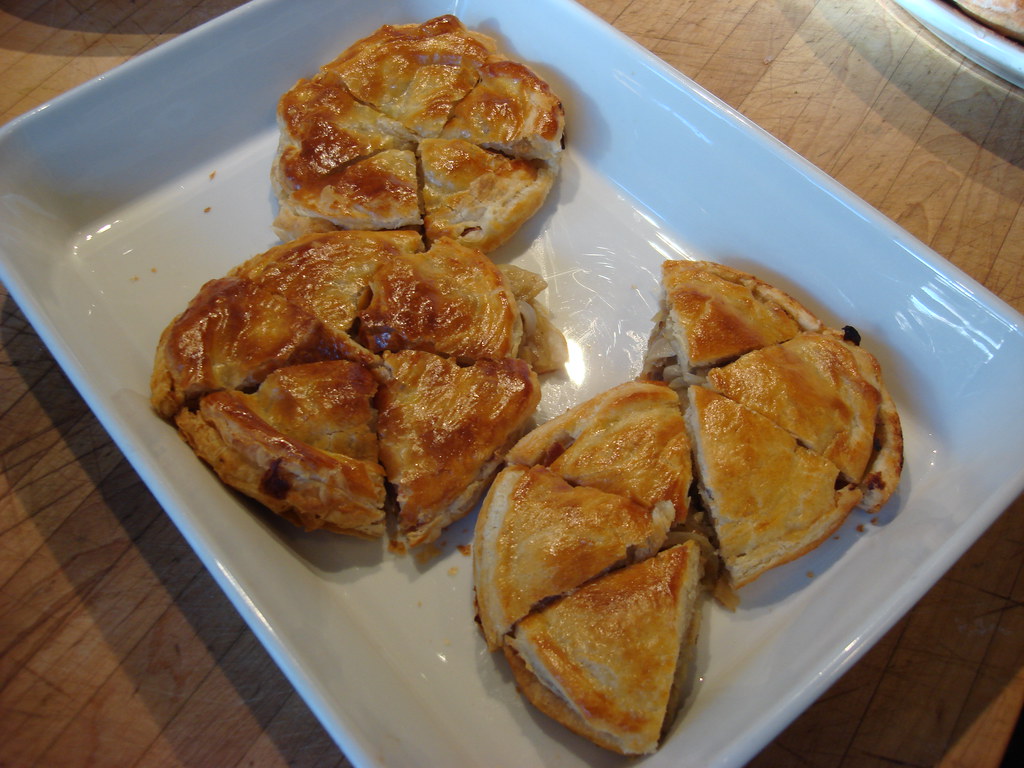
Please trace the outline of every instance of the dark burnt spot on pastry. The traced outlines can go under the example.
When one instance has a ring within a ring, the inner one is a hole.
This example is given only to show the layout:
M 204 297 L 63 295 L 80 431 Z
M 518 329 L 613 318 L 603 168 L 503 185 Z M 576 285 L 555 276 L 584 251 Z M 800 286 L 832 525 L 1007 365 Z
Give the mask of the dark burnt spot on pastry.
M 270 497 L 277 499 L 284 499 L 291 489 L 291 484 L 288 478 L 281 470 L 281 459 L 274 459 L 260 480 L 260 491 Z
M 884 489 L 886 485 L 884 478 L 880 473 L 875 472 L 868 475 L 863 481 L 862 486 L 867 490 L 871 491 Z
M 848 325 L 842 327 L 844 340 L 857 346 L 859 346 L 861 342 L 861 336 L 859 332 L 855 327 Z

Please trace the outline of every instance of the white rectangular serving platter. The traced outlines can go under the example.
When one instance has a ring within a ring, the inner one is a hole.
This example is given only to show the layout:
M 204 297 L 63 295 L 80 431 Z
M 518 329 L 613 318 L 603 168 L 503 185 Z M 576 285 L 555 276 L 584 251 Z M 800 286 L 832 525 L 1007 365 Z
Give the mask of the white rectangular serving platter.
M 546 298 L 573 351 L 566 371 L 545 381 L 541 419 L 637 374 L 657 300 L 659 265 L 664 258 L 711 258 L 754 273 L 790 292 L 833 325 L 853 324 L 879 359 L 905 422 L 907 463 L 901 490 L 870 526 L 860 513 L 817 551 L 745 588 L 737 612 L 706 606 L 692 695 L 660 751 L 640 762 L 648 766 L 738 766 L 750 758 L 832 683 L 932 585 L 1024 487 L 1024 335 L 1021 316 L 857 198 L 684 77 L 569 0 L 391 0 L 256 0 L 18 119 L 0 131 L 0 277 L 81 392 L 241 613 L 351 761 L 358 766 L 612 766 L 624 763 L 536 713 L 518 696 L 502 659 L 487 652 L 473 620 L 470 557 L 472 516 L 451 528 L 434 558 L 394 555 L 382 544 L 298 531 L 227 492 L 148 406 L 148 380 L 158 334 L 204 282 L 274 243 L 269 167 L 276 142 L 275 101 L 294 81 L 383 23 L 415 23 L 448 11 L 497 38 L 510 55 L 532 63 L 565 100 L 568 143 L 561 179 L 544 209 L 494 257 L 538 270 L 550 281 Z

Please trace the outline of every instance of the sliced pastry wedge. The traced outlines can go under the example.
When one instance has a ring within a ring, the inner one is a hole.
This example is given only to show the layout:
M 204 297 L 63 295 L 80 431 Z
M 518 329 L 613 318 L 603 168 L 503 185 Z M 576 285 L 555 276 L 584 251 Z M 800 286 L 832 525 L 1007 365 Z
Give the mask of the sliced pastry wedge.
M 398 509 L 397 534 L 411 548 L 434 541 L 443 529 L 469 512 L 481 497 L 500 465 L 504 452 L 519 437 L 534 412 L 541 396 L 536 374 L 520 359 L 480 360 L 464 367 L 451 359 L 420 351 L 385 352 L 382 384 L 377 396 L 380 455 L 389 481 L 395 490 Z
M 509 156 L 541 160 L 555 164 L 562 149 L 564 118 L 562 105 L 547 83 L 521 63 L 505 59 L 489 61 L 479 68 L 480 80 L 470 93 L 455 106 L 440 135 L 443 139 L 460 139 Z
M 478 619 L 489 649 L 498 649 L 517 622 L 543 602 L 564 594 L 612 568 L 655 553 L 663 543 L 672 520 L 672 506 L 667 502 L 648 509 L 620 496 L 592 488 L 573 486 L 546 467 L 509 466 L 502 470 L 488 490 L 476 522 L 473 551 L 475 595 Z
M 360 365 L 342 360 L 282 368 L 268 375 L 257 392 L 250 394 L 227 390 L 202 396 L 196 410 L 180 410 L 175 420 L 183 438 L 200 458 L 209 464 L 225 484 L 258 501 L 295 524 L 309 530 L 322 529 L 365 537 L 380 537 L 385 531 L 385 496 L 384 473 L 377 461 L 376 413 L 371 402 L 377 387 L 374 377 Z
M 467 28 L 453 15 L 435 17 L 421 24 L 386 25 L 354 43 L 323 69 L 339 78 L 355 98 L 405 125 L 420 137 L 438 136 L 455 107 L 470 92 L 480 79 L 480 67 L 498 55 L 496 42 L 490 37 Z
M 801 446 L 793 436 L 769 419 L 739 403 L 703 387 L 691 386 L 687 390 L 688 404 L 686 415 L 695 451 L 699 493 L 709 514 L 717 537 L 718 550 L 733 588 L 743 587 L 768 570 L 791 561 L 813 549 L 838 528 L 861 499 L 861 489 L 843 481 L 838 467 L 826 458 Z
M 416 349 L 453 357 L 464 362 L 482 358 L 498 359 L 517 356 L 523 333 L 522 320 L 515 296 L 505 275 L 481 252 L 446 238 L 435 242 L 428 252 L 397 255 L 383 264 L 370 281 L 370 302 L 360 313 L 359 338 L 366 347 L 374 352 Z
M 422 171 L 425 234 L 429 240 L 450 237 L 466 245 L 489 252 L 506 242 L 524 222 L 535 214 L 548 196 L 556 176 L 556 171 L 550 164 L 528 158 L 510 157 L 460 139 L 427 139 L 419 144 L 419 159 Z
M 633 381 L 615 386 L 531 431 L 510 450 L 507 459 L 508 464 L 544 465 L 574 485 L 582 485 L 621 495 L 649 509 L 661 502 L 672 503 L 675 523 L 683 523 L 687 514 L 692 473 L 690 444 L 677 393 L 661 382 Z
M 184 311 L 165 328 L 158 343 L 151 380 L 151 404 L 162 417 L 171 418 L 183 407 L 194 407 L 199 396 L 222 389 L 254 390 L 271 371 L 288 365 L 358 356 L 361 350 L 347 334 L 327 327 L 315 315 L 247 278 L 229 276 L 213 280 L 203 285 Z
M 844 338 L 840 332 L 802 333 L 783 343 L 753 351 L 728 365 L 707 371 L 708 387 L 767 417 L 788 431 L 803 445 L 833 462 L 840 470 L 845 481 L 863 487 L 862 504 L 875 511 L 897 485 L 890 479 L 898 474 L 902 445 L 901 428 L 890 398 L 883 385 L 879 363 L 869 352 Z
M 791 296 L 754 276 L 717 263 L 704 261 L 667 260 L 662 263 L 662 306 L 656 318 L 643 373 L 646 378 L 660 378 L 678 385 L 690 383 L 690 378 L 711 366 L 724 364 L 752 350 L 788 340 L 803 330 L 821 330 L 823 324 Z
M 387 229 L 421 224 L 415 157 L 415 135 L 404 125 L 354 98 L 334 72 L 322 71 L 312 79 L 298 81 L 278 102 L 280 140 L 271 177 L 281 208 L 274 227 L 285 240 L 311 232 L 331 228 Z
M 604 575 L 521 619 L 504 647 L 518 687 L 539 710 L 601 746 L 628 756 L 653 753 L 675 716 L 686 683 L 690 650 L 698 633 L 701 592 L 700 558 L 697 546 L 691 542 L 663 550 L 653 557 Z

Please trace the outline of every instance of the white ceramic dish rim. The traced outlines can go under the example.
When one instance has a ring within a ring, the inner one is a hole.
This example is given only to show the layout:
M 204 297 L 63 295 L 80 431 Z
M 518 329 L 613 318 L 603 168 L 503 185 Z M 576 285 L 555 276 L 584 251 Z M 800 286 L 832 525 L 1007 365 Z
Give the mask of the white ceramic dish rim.
M 256 590 L 225 544 L 223 529 L 213 538 L 193 509 L 209 489 L 182 490 L 178 469 L 162 466 L 151 445 L 167 451 L 162 425 L 138 422 L 128 411 L 139 406 L 135 392 L 125 401 L 110 397 L 89 373 L 86 358 L 92 350 L 69 343 L 53 307 L 56 296 L 41 289 L 38 273 L 20 251 L 26 233 L 5 231 L 0 238 L 2 276 L 13 296 L 96 413 L 265 645 L 356 765 L 379 765 L 380 724 L 362 722 L 351 711 L 339 712 L 337 700 L 322 682 L 323 663 L 336 660 L 318 657 L 307 648 L 297 654 L 289 628 L 280 626 L 265 608 L 276 600 Z M 780 163 L 805 181 L 827 205 L 835 203 L 922 268 L 932 272 L 943 288 L 1006 328 L 1006 346 L 1020 345 L 1020 317 L 997 299 L 727 107 L 573 4 L 551 0 L 544 8 L 606 45 L 619 85 L 643 91 L 656 113 L 667 106 L 672 119 L 686 124 L 698 109 L 742 137 L 772 167 Z M 980 499 L 974 516 L 958 525 L 926 552 L 915 552 L 915 566 L 898 585 L 866 610 L 850 643 L 830 653 L 828 663 L 797 676 L 792 685 L 776 691 L 775 707 L 729 737 L 729 746 L 711 744 L 703 753 L 698 738 L 683 747 L 672 741 L 648 763 L 653 765 L 700 760 L 693 765 L 732 765 L 747 759 L 798 713 L 910 607 L 1024 486 L 1024 470 L 1010 471 Z M 78 110 L 117 91 L 134 78 L 182 67 L 182 61 L 212 47 L 217 35 L 251 35 L 283 2 L 264 0 L 239 9 L 12 123 L 0 133 L 0 148 L 20 145 L 31 132 L 52 130 L 53 114 Z M 655 211 L 666 211 L 665 193 L 632 175 L 630 167 L 604 148 L 597 137 L 580 132 L 587 159 L 608 171 L 625 194 L 632 190 Z M 459 747 L 439 746 L 433 718 L 413 722 L 423 701 L 394 708 L 399 721 L 406 714 L 407 740 L 431 744 L 456 761 L 466 756 Z M 486 2 L 473 3 L 404 3 L 403 12 L 423 14 L 425 7 L 454 10 L 485 21 L 498 17 L 512 27 L 525 22 L 506 20 Z M 37 224 L 54 212 L 25 209 L 35 190 L 0 193 L 2 221 L 12 223 L 11 212 Z M 13 170 L 10 178 L 27 178 L 14 153 L 0 154 L 0 167 Z M 858 546 L 859 558 L 867 547 L 886 549 L 896 537 L 878 537 Z M 748 257 L 742 236 L 723 255 L 741 261 Z M 364 670 L 338 670 L 341 674 L 369 685 L 374 676 Z M 275 538 L 250 540 L 273 558 Z M 93 211 L 86 202 L 75 226 L 82 227 Z M 530 723 L 555 741 L 562 738 L 561 732 Z M 359 624 L 358 606 L 345 605 L 354 611 L 348 618 Z M 61 199 L 52 206 L 59 212 L 69 201 Z M 704 242 L 697 252 L 717 251 Z M 759 607 L 769 614 L 775 607 L 769 602 Z M 645 126 L 630 127 L 641 135 Z M 515 45 L 522 41 L 509 31 Z M 1019 408 L 1009 420 L 1020 419 Z M 386 658 L 383 666 L 399 664 Z
M 982 67 L 1020 88 L 1024 88 L 1024 46 L 987 27 L 968 16 L 957 8 L 941 0 L 894 0 L 946 44 Z

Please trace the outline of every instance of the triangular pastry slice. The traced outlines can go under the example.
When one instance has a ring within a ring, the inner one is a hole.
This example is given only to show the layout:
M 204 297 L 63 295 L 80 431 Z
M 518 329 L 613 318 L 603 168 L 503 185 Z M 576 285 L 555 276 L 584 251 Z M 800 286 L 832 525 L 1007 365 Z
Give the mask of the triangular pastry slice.
M 377 395 L 378 427 L 381 460 L 396 494 L 398 509 L 398 536 L 410 546 L 426 544 L 437 538 L 441 530 L 468 513 L 480 498 L 499 467 L 503 453 L 519 436 L 541 399 L 537 376 L 524 361 L 516 359 L 480 360 L 464 367 L 450 359 L 418 350 L 384 354 L 384 382 Z
M 360 313 L 359 337 L 364 345 L 373 352 L 418 349 L 469 361 L 481 358 L 498 359 L 517 355 L 522 336 L 522 321 L 515 297 L 503 273 L 480 251 L 468 248 L 446 238 L 434 243 L 428 253 L 402 254 L 389 260 L 374 274 L 370 287 L 371 301 Z
M 271 179 L 282 210 L 274 226 L 285 240 L 312 231 L 323 231 L 323 222 L 329 222 L 332 228 L 389 229 L 421 223 L 415 155 L 415 135 L 399 122 L 355 99 L 333 73 L 323 70 L 311 80 L 301 80 L 280 98 L 278 108 L 280 139 Z
M 211 393 L 201 398 L 197 410 L 181 410 L 175 420 L 181 434 L 198 456 L 210 465 L 224 483 L 258 501 L 295 524 L 308 530 L 321 529 L 373 538 L 384 534 L 385 475 L 377 460 L 373 398 L 377 385 L 372 375 L 360 365 L 341 360 L 283 368 L 271 373 L 253 395 L 229 390 Z
M 445 14 L 420 24 L 386 25 L 353 44 L 324 68 L 337 76 L 360 102 L 370 105 L 410 128 L 420 137 L 438 136 L 453 109 L 477 83 L 481 66 L 496 54 L 496 43 L 492 38 L 466 28 L 455 16 Z
M 369 302 L 372 280 L 380 268 L 392 261 L 423 252 L 423 242 L 417 233 L 409 231 L 332 231 L 300 237 L 269 249 L 232 269 L 230 275 L 244 277 L 281 296 L 290 303 L 305 309 L 335 331 L 352 333 L 359 311 Z
M 508 240 L 525 220 L 533 216 L 542 205 L 553 185 L 556 173 L 549 164 L 534 160 L 507 156 L 462 140 L 428 139 L 419 144 L 419 156 L 422 173 L 425 235 L 430 241 L 448 236 L 466 245 L 490 252 Z
M 456 105 L 440 136 L 446 139 L 461 139 L 506 155 L 555 163 L 562 148 L 564 117 L 562 105 L 546 83 L 523 64 L 508 59 L 487 62 L 480 69 L 480 80 L 469 94 Z
M 834 334 L 814 333 L 798 335 L 784 343 L 756 350 L 725 366 L 710 370 L 707 375 L 708 387 L 767 417 L 790 432 L 805 446 L 836 463 L 847 482 L 860 483 L 872 454 L 877 414 L 881 401 L 880 369 L 872 355 Z
M 321 215 L 338 228 L 362 230 L 388 230 L 418 226 L 422 223 L 419 199 L 419 183 L 415 151 L 404 149 L 390 149 L 357 160 L 338 168 L 327 178 L 315 200 L 311 197 L 302 208 L 292 205 L 292 210 L 307 216 Z M 308 195 L 308 187 L 291 192 L 292 198 Z
M 624 496 L 650 509 L 657 503 L 667 501 L 673 505 L 675 523 L 682 523 L 686 518 L 692 474 L 692 462 L 689 440 L 677 393 L 662 382 L 633 381 L 618 385 L 548 421 L 524 436 L 510 451 L 506 459 L 509 464 L 544 465 L 568 481 Z
M 654 753 L 664 732 L 672 722 L 686 677 L 689 653 L 699 628 L 700 558 L 697 546 L 691 542 L 663 550 L 654 557 L 609 573 L 522 619 L 504 648 L 519 688 L 538 709 L 603 747 L 627 755 Z
M 623 497 L 595 489 L 571 485 L 546 467 L 509 466 L 501 471 L 489 489 L 477 518 L 473 546 L 475 597 L 479 622 L 489 649 L 498 649 L 513 626 L 543 601 L 566 593 L 613 567 L 653 554 L 662 544 L 672 520 L 672 506 L 664 502 L 650 510 Z
M 822 323 L 797 301 L 780 290 L 749 274 L 712 262 L 703 261 L 665 260 L 662 265 L 662 306 L 656 318 L 643 373 L 646 378 L 658 378 L 681 385 L 691 383 L 693 374 L 702 372 L 712 365 L 720 365 L 752 350 L 787 340 L 803 330 L 821 330 Z
M 813 549 L 841 525 L 863 495 L 857 487 L 842 482 L 839 470 L 831 461 L 801 446 L 793 436 L 769 419 L 728 398 L 703 387 L 691 386 L 687 392 L 689 404 L 686 413 L 694 448 L 700 495 L 710 515 L 717 539 L 719 553 L 734 589 L 749 583 L 768 570 L 792 560 Z
M 328 328 L 313 314 L 247 278 L 230 276 L 209 281 L 204 284 L 185 310 L 165 328 L 158 343 L 151 380 L 151 402 L 155 410 L 168 419 L 184 407 L 192 407 L 199 396 L 222 389 L 253 390 L 272 371 L 284 366 L 316 361 L 348 358 L 359 351 L 346 333 Z

